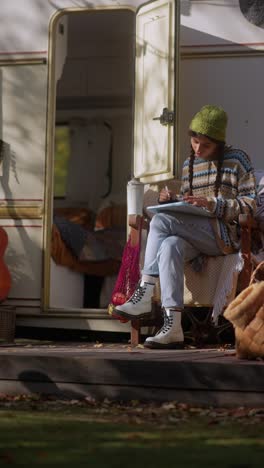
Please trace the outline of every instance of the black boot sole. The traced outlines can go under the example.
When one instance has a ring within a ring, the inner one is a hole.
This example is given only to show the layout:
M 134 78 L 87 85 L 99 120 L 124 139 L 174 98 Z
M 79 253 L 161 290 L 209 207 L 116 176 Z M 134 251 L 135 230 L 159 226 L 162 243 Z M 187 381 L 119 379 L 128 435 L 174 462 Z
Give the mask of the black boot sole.
M 134 320 L 146 318 L 150 318 L 153 317 L 152 311 L 141 314 L 136 316 L 116 309 L 114 309 L 115 316 L 119 316 L 123 318 L 129 319 L 130 320 Z
M 180 349 L 178 350 L 184 349 L 184 342 L 179 342 L 164 344 L 158 343 L 153 341 L 149 341 L 144 343 L 144 347 L 152 349 Z

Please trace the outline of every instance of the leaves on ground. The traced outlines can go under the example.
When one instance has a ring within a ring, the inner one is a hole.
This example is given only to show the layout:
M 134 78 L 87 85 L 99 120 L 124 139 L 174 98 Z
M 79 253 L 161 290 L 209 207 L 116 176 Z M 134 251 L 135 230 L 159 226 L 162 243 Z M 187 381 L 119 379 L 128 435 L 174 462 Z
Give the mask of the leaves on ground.
M 31 394 L 9 395 L 2 393 L 0 395 L 0 410 L 11 409 L 17 410 L 56 411 L 75 411 L 79 409 L 80 415 L 92 417 L 104 415 L 104 421 L 144 424 L 159 424 L 169 425 L 187 422 L 194 418 L 197 419 L 206 420 L 208 425 L 215 424 L 226 424 L 232 422 L 238 422 L 242 424 L 255 424 L 264 422 L 264 407 L 257 408 L 239 407 L 228 408 L 198 407 L 175 401 L 170 401 L 161 403 L 153 402 L 144 403 L 137 400 L 132 400 L 128 402 L 120 402 L 112 401 L 106 398 L 101 401 L 95 400 L 92 396 L 87 396 L 82 399 L 59 399 L 53 396 L 46 396 L 38 394 Z

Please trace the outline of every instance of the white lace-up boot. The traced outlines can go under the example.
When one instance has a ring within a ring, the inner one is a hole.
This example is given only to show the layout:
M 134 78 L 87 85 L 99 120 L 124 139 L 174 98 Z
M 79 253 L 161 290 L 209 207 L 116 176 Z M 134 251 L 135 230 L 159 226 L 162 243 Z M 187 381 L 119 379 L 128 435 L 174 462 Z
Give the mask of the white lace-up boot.
M 152 299 L 154 287 L 154 284 L 148 283 L 141 279 L 141 283 L 137 287 L 135 291 L 128 301 L 121 305 L 115 306 L 115 313 L 120 316 L 131 320 L 143 318 L 149 316 L 152 312 Z
M 181 316 L 182 314 L 180 310 L 170 309 L 165 309 L 164 316 L 164 323 L 162 327 L 154 337 L 149 337 L 144 341 L 144 346 L 149 348 L 164 349 L 182 349 L 184 346 L 184 337 L 182 328 L 181 323 Z

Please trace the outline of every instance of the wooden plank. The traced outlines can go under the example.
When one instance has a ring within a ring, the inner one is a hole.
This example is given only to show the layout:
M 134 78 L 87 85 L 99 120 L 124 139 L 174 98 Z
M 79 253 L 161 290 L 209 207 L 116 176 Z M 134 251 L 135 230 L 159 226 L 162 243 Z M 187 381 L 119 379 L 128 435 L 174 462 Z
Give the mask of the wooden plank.
M 208 391 L 264 392 L 264 367 L 262 363 L 253 361 L 245 366 L 243 361 L 225 361 L 221 362 L 208 360 L 175 360 L 157 359 L 153 356 L 146 360 L 146 353 L 138 353 L 133 356 L 128 353 L 118 354 L 110 354 L 106 357 L 103 353 L 70 355 L 51 353 L 38 355 L 30 354 L 25 355 L 0 355 L 0 380 L 4 380 L 56 382 L 64 383 L 71 382 L 78 384 L 101 385 L 139 386 L 146 388 L 172 389 L 185 390 L 190 389 Z

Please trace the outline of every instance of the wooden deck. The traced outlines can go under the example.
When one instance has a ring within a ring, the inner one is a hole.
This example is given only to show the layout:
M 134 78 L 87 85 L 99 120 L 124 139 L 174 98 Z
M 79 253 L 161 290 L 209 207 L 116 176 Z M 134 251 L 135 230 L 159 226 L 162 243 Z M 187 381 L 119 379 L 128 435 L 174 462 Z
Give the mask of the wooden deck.
M 83 398 L 89 396 L 98 399 L 107 398 L 111 400 L 175 401 L 184 402 L 195 405 L 230 406 L 264 406 L 264 361 L 245 361 L 236 359 L 235 350 L 213 349 L 160 350 L 150 350 L 139 347 L 133 348 L 128 345 L 92 343 L 66 343 L 38 344 L 28 344 L 0 345 L 0 393 L 17 394 L 39 393 L 56 395 L 67 398 Z

